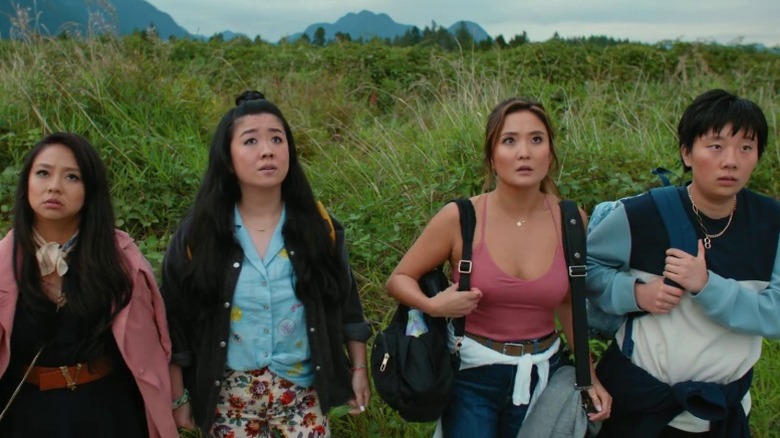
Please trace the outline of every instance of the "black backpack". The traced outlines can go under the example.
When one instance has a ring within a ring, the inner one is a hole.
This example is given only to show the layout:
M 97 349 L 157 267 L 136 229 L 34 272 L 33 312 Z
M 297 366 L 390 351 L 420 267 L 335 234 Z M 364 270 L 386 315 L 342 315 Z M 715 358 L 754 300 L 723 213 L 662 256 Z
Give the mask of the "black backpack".
M 389 325 L 375 337 L 371 357 L 371 370 L 375 388 L 380 397 L 405 420 L 411 422 L 429 422 L 438 419 L 446 407 L 450 397 L 455 376 L 460 366 L 460 357 L 457 351 L 453 353 L 448 349 L 447 318 L 437 318 L 422 314 L 429 331 L 417 337 L 406 335 L 409 307 L 399 303 Z M 462 259 L 458 267 L 460 273 L 459 290 L 470 290 L 471 250 L 475 224 L 474 207 L 468 199 L 455 199 L 459 208 L 463 247 Z M 428 297 L 433 296 L 448 287 L 449 282 L 440 266 L 419 279 L 420 288 Z M 463 336 L 465 324 L 464 317 L 453 320 L 456 339 Z

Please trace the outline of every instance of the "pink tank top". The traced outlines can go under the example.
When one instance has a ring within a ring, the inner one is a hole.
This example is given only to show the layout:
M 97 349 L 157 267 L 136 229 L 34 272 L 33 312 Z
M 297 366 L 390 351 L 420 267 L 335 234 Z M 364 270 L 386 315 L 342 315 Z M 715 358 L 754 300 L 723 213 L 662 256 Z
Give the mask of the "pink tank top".
M 487 197 L 485 197 L 484 209 L 481 213 L 481 241 L 473 248 L 471 282 L 472 287 L 480 289 L 483 294 L 476 309 L 466 317 L 466 331 L 478 335 L 494 340 L 504 342 L 537 339 L 554 331 L 554 311 L 562 302 L 568 292 L 569 286 L 565 257 L 560 234 L 560 225 L 550 210 L 555 226 L 558 243 L 552 264 L 545 274 L 538 278 L 530 280 L 519 279 L 504 272 L 495 264 L 485 245 L 485 231 L 487 204 Z M 458 281 L 459 273 L 453 272 L 453 281 Z M 522 241 L 518 240 L 517 244 L 521 245 Z

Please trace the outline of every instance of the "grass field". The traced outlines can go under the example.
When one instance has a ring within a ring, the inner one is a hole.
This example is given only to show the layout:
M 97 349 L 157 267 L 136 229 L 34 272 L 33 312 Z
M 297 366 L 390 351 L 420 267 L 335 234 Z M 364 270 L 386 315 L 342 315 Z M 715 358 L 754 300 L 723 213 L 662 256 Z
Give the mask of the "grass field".
M 445 52 L 425 47 L 393 48 L 378 43 L 344 44 L 316 48 L 301 44 L 275 46 L 244 41 L 230 42 L 161 41 L 143 34 L 117 39 L 0 41 L 0 232 L 10 227 L 13 192 L 22 155 L 47 132 L 69 129 L 86 135 L 99 147 L 110 171 L 119 227 L 131 233 L 154 266 L 158 267 L 174 227 L 190 205 L 204 168 L 210 136 L 219 118 L 242 89 L 260 89 L 283 109 L 293 129 L 300 152 L 317 195 L 347 227 L 351 260 L 360 283 L 362 302 L 375 330 L 387 322 L 393 304 L 382 289 L 386 278 L 428 219 L 448 199 L 481 191 L 480 149 L 486 115 L 496 102 L 514 94 L 538 99 L 548 107 L 555 125 L 561 169 L 556 179 L 563 196 L 577 200 L 588 211 L 599 201 L 637 193 L 658 182 L 649 170 L 661 165 L 677 173 L 674 182 L 682 182 L 674 132 L 682 110 L 694 96 L 711 87 L 725 88 L 752 99 L 764 108 L 770 123 L 770 143 L 749 187 L 777 198 L 780 194 L 778 136 L 780 57 L 743 48 L 674 43 L 667 46 L 626 45 L 601 47 L 555 41 L 530 44 L 511 49 L 471 53 Z M 766 340 L 752 390 L 751 426 L 756 437 L 780 437 L 780 343 Z M 432 425 L 406 424 L 375 396 L 364 416 L 336 416 L 333 421 L 334 437 L 430 437 Z

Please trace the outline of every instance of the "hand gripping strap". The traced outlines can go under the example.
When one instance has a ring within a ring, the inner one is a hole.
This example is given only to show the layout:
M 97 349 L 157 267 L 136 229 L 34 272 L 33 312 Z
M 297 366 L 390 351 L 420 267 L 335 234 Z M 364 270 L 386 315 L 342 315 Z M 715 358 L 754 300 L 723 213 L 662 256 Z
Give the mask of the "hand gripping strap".
M 696 232 L 684 209 L 681 197 L 683 188 L 672 186 L 665 186 L 651 189 L 649 193 L 652 198 L 664 224 L 669 240 L 670 247 L 680 249 L 695 256 L 698 250 L 698 242 Z M 624 338 L 620 349 L 625 356 L 631 357 L 633 353 L 633 319 L 643 314 L 628 314 L 625 325 Z M 664 283 L 683 289 L 680 285 L 668 279 L 664 279 Z

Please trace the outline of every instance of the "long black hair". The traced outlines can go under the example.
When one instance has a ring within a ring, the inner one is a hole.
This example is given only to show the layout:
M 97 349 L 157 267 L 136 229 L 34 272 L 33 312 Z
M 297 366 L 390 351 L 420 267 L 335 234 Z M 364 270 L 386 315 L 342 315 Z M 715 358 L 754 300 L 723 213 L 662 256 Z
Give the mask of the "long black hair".
M 84 202 L 80 214 L 78 241 L 68 256 L 69 269 L 63 278 L 63 289 L 66 293 L 68 309 L 76 315 L 83 326 L 90 328 L 91 336 L 83 340 L 81 346 L 86 357 L 90 359 L 102 354 L 99 338 L 109 329 L 114 317 L 130 301 L 132 282 L 126 269 L 125 261 L 116 244 L 114 226 L 114 214 L 112 208 L 106 169 L 98 153 L 88 140 L 74 133 L 59 132 L 49 135 L 35 145 L 25 156 L 16 191 L 13 226 L 15 250 L 13 256 L 14 276 L 19 288 L 20 298 L 30 311 L 34 319 L 46 327 L 50 321 L 53 310 L 52 303 L 43 291 L 41 274 L 35 254 L 37 248 L 33 236 L 35 214 L 29 202 L 29 178 L 34 161 L 43 150 L 53 145 L 66 146 L 74 155 L 80 171 L 84 189 Z
M 329 230 L 318 209 L 314 195 L 298 158 L 293 135 L 289 125 L 279 108 L 258 91 L 245 91 L 235 99 L 236 106 L 227 111 L 218 124 L 210 148 L 208 165 L 189 218 L 190 226 L 185 236 L 187 251 L 191 259 L 183 271 L 182 286 L 189 294 L 186 306 L 195 306 L 196 313 L 203 315 L 210 312 L 223 295 L 222 290 L 232 253 L 237 244 L 234 235 L 234 209 L 242 194 L 233 166 L 230 148 L 236 122 L 244 116 L 268 113 L 277 117 L 282 124 L 287 138 L 289 157 L 289 170 L 281 185 L 281 196 L 287 213 L 282 232 L 288 254 L 295 253 L 296 294 L 300 299 L 304 295 L 317 296 L 334 301 L 342 298 L 344 289 L 343 270 L 331 239 Z

